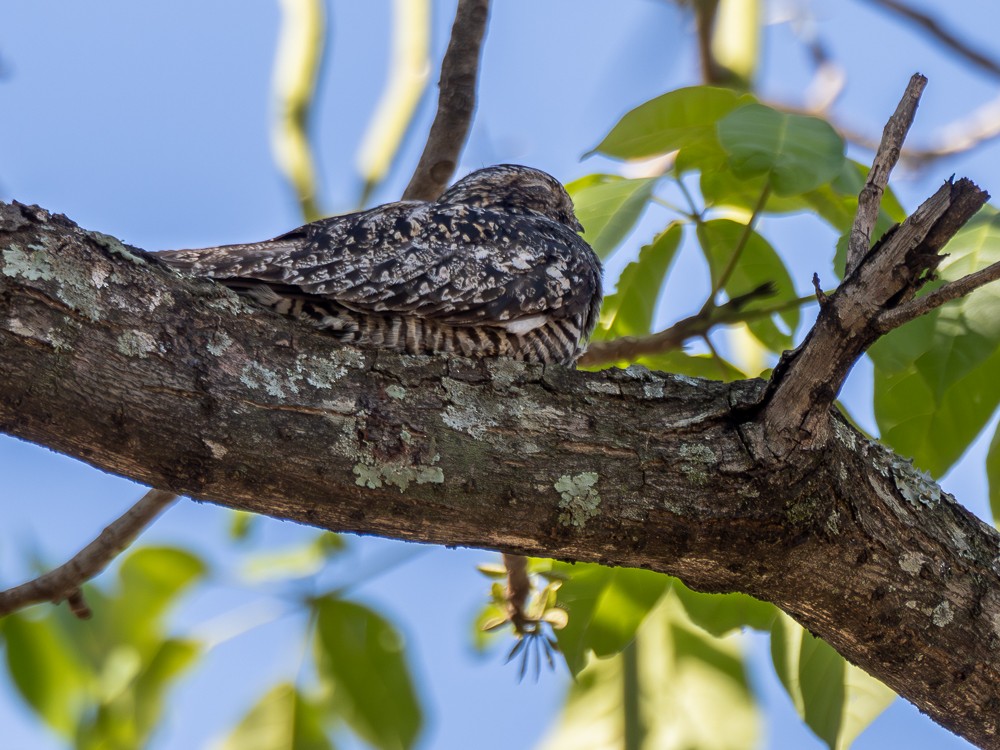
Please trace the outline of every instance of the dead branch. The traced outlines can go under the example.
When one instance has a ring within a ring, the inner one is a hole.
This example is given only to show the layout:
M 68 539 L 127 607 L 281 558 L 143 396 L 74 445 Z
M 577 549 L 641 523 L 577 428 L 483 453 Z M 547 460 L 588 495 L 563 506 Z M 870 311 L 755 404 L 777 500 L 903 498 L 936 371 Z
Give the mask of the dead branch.
M 887 123 L 873 163 L 859 196 L 856 216 L 850 233 L 845 275 L 850 275 L 868 252 L 870 247 L 871 235 L 878 217 L 881 200 L 892 170 L 898 161 L 902 146 L 914 118 L 919 100 L 927 81 L 923 75 L 915 74 L 911 79 L 895 111 Z
M 0 593 L 0 618 L 31 605 L 47 601 L 55 603 L 67 600 L 73 613 L 82 618 L 89 618 L 91 614 L 84 600 L 81 588 L 83 584 L 95 577 L 149 525 L 164 510 L 178 498 L 175 493 L 153 489 L 148 492 L 124 514 L 109 525 L 91 542 L 66 563 L 30 581 Z

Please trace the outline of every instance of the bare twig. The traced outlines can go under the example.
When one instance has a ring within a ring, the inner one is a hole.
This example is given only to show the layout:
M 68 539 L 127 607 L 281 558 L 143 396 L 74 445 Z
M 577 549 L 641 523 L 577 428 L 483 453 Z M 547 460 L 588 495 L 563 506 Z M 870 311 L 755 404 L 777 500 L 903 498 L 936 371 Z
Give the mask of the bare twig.
M 857 213 L 850 233 L 845 275 L 850 275 L 869 251 L 872 232 L 877 221 L 881 200 L 891 172 L 899 157 L 903 142 L 914 118 L 921 94 L 927 82 L 926 77 L 914 73 L 894 113 L 887 122 L 874 162 L 859 196 Z
M 459 0 L 450 40 L 441 68 L 438 108 L 426 144 L 415 171 L 403 195 L 403 200 L 433 200 L 439 196 L 455 171 L 460 153 L 466 141 L 476 103 L 476 90 L 480 52 L 488 18 L 489 0 Z
M 80 586 L 97 575 L 149 525 L 165 508 L 177 499 L 177 495 L 167 491 L 153 489 L 148 492 L 132 507 L 103 530 L 100 535 L 66 563 L 30 581 L 0 593 L 0 618 L 28 606 L 46 601 L 57 602 L 67 599 L 73 613 L 79 617 L 88 618 L 91 612 L 84 602 Z
M 944 285 L 922 297 L 917 298 L 881 313 L 878 321 L 880 330 L 887 332 L 929 312 L 946 303 L 964 296 L 976 289 L 1000 278 L 1000 261 L 987 267 Z
M 592 342 L 577 364 L 581 366 L 596 366 L 637 359 L 642 356 L 661 354 L 681 347 L 686 340 L 705 335 L 715 326 L 745 322 L 773 315 L 814 301 L 814 297 L 804 297 L 767 307 L 750 310 L 744 309 L 749 302 L 775 294 L 775 287 L 768 282 L 719 306 L 710 307 L 679 321 L 670 327 L 651 335 L 622 337 L 607 341 Z
M 1000 77 L 1000 62 L 981 51 L 973 48 L 967 41 L 961 39 L 953 32 L 945 27 L 941 21 L 898 0 L 866 0 L 871 4 L 876 5 L 897 15 L 911 22 L 922 29 L 929 35 L 967 61 L 995 76 Z

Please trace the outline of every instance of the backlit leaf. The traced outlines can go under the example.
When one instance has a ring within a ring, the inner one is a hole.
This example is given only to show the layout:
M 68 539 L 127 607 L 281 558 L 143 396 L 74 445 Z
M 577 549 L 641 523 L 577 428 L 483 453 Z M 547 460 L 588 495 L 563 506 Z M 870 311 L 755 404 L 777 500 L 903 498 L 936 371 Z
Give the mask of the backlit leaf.
M 271 689 L 244 717 L 222 745 L 223 750 L 331 750 L 333 746 L 323 732 L 320 710 L 303 697 L 295 687 L 288 683 L 282 683 Z
M 771 640 L 772 659 L 777 673 L 799 714 L 814 733 L 833 750 L 846 750 L 854 740 L 895 698 L 893 691 L 860 669 L 848 663 L 829 645 L 811 635 L 782 612 L 774 621 Z
M 781 259 L 768 242 L 755 231 L 750 230 L 749 238 L 724 288 L 730 299 L 752 291 L 767 283 L 774 285 L 776 293 L 749 302 L 744 309 L 749 311 L 795 300 L 797 296 L 791 279 Z M 713 284 L 717 281 L 729 263 L 746 229 L 745 225 L 726 219 L 707 221 L 698 227 L 698 236 L 710 267 Z M 775 353 L 791 347 L 793 334 L 799 322 L 799 307 L 793 307 L 778 314 L 746 322 L 749 329 L 762 343 Z M 788 328 L 788 332 L 782 331 L 775 322 L 780 318 Z
M 844 161 L 844 142 L 829 124 L 818 118 L 780 112 L 760 104 L 748 104 L 732 111 L 719 121 L 717 126 L 719 142 L 729 155 L 732 172 L 743 179 L 766 174 L 771 187 L 778 196 L 798 195 L 814 189 L 838 176 Z
M 403 750 L 414 745 L 422 722 L 421 711 L 405 657 L 403 638 L 392 625 L 373 611 L 360 605 L 331 597 L 326 597 L 316 602 L 318 666 L 322 680 L 327 684 L 347 723 L 362 739 L 383 750 Z
M 636 630 L 670 585 L 670 577 L 648 571 L 626 568 L 610 568 L 594 564 L 578 564 L 554 563 L 553 570 L 569 576 L 558 591 L 558 605 L 568 613 L 569 621 L 566 627 L 556 632 L 557 640 L 571 670 L 575 675 L 586 665 L 588 652 L 592 651 L 600 658 L 618 653 L 634 638 Z
M 1000 403 L 1000 288 L 995 284 L 986 286 L 896 330 L 876 342 L 869 352 L 875 366 L 875 414 L 883 440 L 900 454 L 913 458 L 918 466 L 940 477 L 959 457 L 985 425 Z M 928 285 L 928 290 L 1000 260 L 1000 212 L 987 206 L 956 234 L 943 251 L 948 254 L 938 270 L 941 281 Z
M 676 150 L 706 137 L 714 137 L 714 126 L 718 120 L 741 104 L 753 101 L 752 97 L 738 94 L 730 89 L 702 86 L 694 86 L 669 92 L 644 103 L 624 115 L 594 151 L 617 158 L 630 159 L 646 158 Z
M 637 260 L 628 264 L 622 272 L 618 280 L 615 293 L 605 298 L 602 306 L 599 323 L 593 338 L 597 340 L 646 334 L 650 332 L 654 310 L 662 285 L 678 249 L 682 235 L 682 225 L 675 221 L 650 244 L 643 247 Z
M 601 259 L 606 258 L 631 231 L 648 203 L 656 182 L 656 178 L 626 179 L 612 175 L 589 175 L 565 186 L 573 199 L 576 214 L 585 230 L 584 237 Z

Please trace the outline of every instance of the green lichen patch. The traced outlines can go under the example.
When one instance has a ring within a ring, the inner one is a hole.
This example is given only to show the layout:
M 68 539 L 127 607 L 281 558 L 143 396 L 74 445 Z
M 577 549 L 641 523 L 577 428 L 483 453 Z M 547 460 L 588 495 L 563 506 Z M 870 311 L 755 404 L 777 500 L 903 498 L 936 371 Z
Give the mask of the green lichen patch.
M 393 384 L 386 387 L 386 392 L 392 399 L 403 400 L 406 394 L 406 390 L 404 387 Z
M 584 527 L 587 521 L 597 514 L 601 499 L 599 492 L 595 488 L 599 478 L 597 472 L 584 472 L 573 476 L 563 475 L 554 483 L 554 487 L 561 497 L 559 504 L 561 512 L 558 519 L 561 524 L 580 528 Z
M 244 366 L 240 376 L 241 382 L 249 388 L 263 390 L 271 396 L 282 398 L 286 395 L 286 389 L 294 393 L 298 393 L 298 387 L 287 378 L 283 378 L 276 372 L 267 368 L 256 362 L 250 362 Z
M 368 455 L 364 461 L 358 462 L 353 468 L 353 472 L 356 476 L 355 483 L 359 486 L 367 487 L 372 489 L 381 488 L 383 484 L 395 486 L 402 492 L 408 489 L 412 483 L 421 484 L 435 483 L 440 484 L 444 482 L 444 474 L 441 467 L 434 465 L 440 460 L 440 456 L 436 454 L 432 459 L 432 465 L 421 465 L 409 466 L 395 461 L 385 462 L 379 462 Z
M 233 344 L 233 340 L 225 333 L 220 331 L 216 331 L 211 333 L 208 341 L 206 345 L 206 350 L 214 356 L 220 356 Z
M 2 252 L 3 264 L 2 272 L 7 276 L 14 278 L 18 277 L 33 281 L 38 280 L 43 280 L 47 281 L 53 279 L 53 269 L 46 255 L 40 252 L 27 253 L 16 245 L 11 245 Z
M 119 256 L 131 262 L 141 265 L 147 265 L 147 261 L 143 258 L 128 250 L 121 241 L 114 237 L 100 232 L 90 231 L 88 233 L 92 240 L 99 246 L 107 250 L 110 254 Z
M 122 354 L 129 357 L 146 358 L 149 354 L 158 350 L 158 344 L 153 336 L 143 331 L 132 329 L 125 331 L 116 338 L 116 349 Z
M 710 471 L 714 468 L 718 460 L 713 450 L 707 445 L 699 443 L 683 443 L 678 450 L 678 454 L 681 459 L 679 466 L 681 471 L 691 484 L 702 487 L 708 483 Z

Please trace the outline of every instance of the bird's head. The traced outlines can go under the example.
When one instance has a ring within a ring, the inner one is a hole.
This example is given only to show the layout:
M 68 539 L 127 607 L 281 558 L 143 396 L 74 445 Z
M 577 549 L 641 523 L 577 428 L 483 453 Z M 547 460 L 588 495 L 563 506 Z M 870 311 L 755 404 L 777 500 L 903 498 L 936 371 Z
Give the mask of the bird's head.
M 439 203 L 468 205 L 499 210 L 516 214 L 537 214 L 565 225 L 580 233 L 584 229 L 575 215 L 572 200 L 561 183 L 546 172 L 519 165 L 504 164 L 488 167 L 471 173 L 453 185 L 438 199 Z

